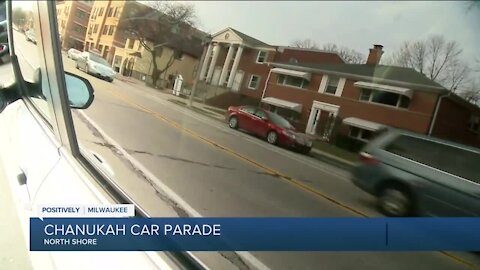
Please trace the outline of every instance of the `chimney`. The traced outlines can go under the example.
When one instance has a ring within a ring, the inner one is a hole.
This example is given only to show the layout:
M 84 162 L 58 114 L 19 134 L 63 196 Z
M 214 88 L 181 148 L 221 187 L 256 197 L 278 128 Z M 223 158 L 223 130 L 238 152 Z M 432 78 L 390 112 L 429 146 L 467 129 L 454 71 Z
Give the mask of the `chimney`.
M 383 47 L 382 45 L 374 44 L 372 48 L 368 51 L 370 51 L 368 56 L 366 64 L 369 65 L 375 65 L 379 64 L 381 57 L 383 54 Z

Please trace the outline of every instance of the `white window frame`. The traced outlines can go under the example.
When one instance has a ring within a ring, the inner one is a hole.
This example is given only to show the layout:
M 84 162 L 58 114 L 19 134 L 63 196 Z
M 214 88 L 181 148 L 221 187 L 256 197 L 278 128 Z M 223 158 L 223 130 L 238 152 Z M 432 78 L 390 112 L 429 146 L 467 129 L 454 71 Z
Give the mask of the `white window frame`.
M 263 50 L 259 50 L 257 54 L 256 61 L 256 63 L 262 64 L 266 62 L 268 55 L 268 51 Z M 265 53 L 264 59 L 261 63 L 259 60 L 259 59 L 262 53 Z
M 372 101 L 373 95 L 372 96 L 373 91 L 385 92 L 389 93 L 391 92 L 378 90 L 365 88 L 360 88 L 360 90 L 359 101 L 388 107 L 390 108 L 394 108 L 402 110 L 409 110 L 411 102 L 411 98 L 404 96 L 405 98 L 409 98 L 410 100 L 409 106 L 405 108 L 406 107 L 400 107 L 401 100 L 403 95 L 399 94 L 397 94 L 398 96 L 398 98 L 395 106 L 387 104 L 376 102 Z M 372 91 L 369 96 L 369 99 L 367 100 L 363 100 L 361 99 L 362 95 L 362 93 L 364 90 L 368 90 Z M 392 93 L 395 94 L 397 93 Z
M 279 78 L 277 78 L 277 84 L 280 85 L 288 87 L 296 88 L 299 89 L 308 90 L 308 88 L 304 88 L 305 83 L 306 79 L 299 77 L 289 75 L 281 74 L 278 76 L 284 76 L 284 80 L 281 82 L 279 82 Z M 287 77 L 292 77 L 301 78 L 302 80 L 302 82 L 300 86 L 293 85 L 289 84 L 286 84 L 286 81 Z
M 368 142 L 369 140 L 362 138 L 363 132 L 365 131 L 374 132 L 369 130 L 360 128 L 355 126 L 349 126 L 349 128 L 348 137 L 364 142 Z M 352 128 L 356 128 L 360 131 L 359 132 L 357 136 L 353 136 L 351 133 Z
M 251 74 L 249 79 L 247 88 L 250 89 L 254 90 L 258 89 L 258 87 L 260 83 L 261 76 L 253 74 Z M 257 83 L 257 85 L 255 87 L 251 87 L 252 82 L 254 77 L 258 78 Z
M 478 133 L 480 133 L 480 120 L 480 116 L 475 115 L 471 115 L 471 116 L 468 122 L 468 129 L 473 132 Z M 479 127 L 476 128 L 478 129 L 474 129 L 474 125 L 479 125 Z
M 332 76 L 328 76 L 328 77 L 324 92 L 326 94 L 332 95 L 336 95 L 338 88 L 339 84 L 340 86 L 340 82 L 341 78 L 340 77 Z M 328 89 L 330 85 L 331 80 L 332 82 L 332 77 L 333 79 L 337 79 L 337 84 L 336 84 L 334 93 L 331 93 L 327 92 Z

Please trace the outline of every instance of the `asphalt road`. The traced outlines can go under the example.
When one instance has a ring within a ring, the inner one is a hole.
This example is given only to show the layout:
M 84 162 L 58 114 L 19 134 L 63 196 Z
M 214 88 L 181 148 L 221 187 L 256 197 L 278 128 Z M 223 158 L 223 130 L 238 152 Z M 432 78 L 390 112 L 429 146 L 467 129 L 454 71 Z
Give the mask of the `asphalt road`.
M 168 101 L 169 95 L 146 87 L 140 83 L 134 84 L 116 80 L 112 83 L 105 82 L 75 69 L 75 62 L 64 55 L 64 69 L 88 78 L 95 90 L 95 99 L 91 107 L 83 112 L 128 153 L 129 158 L 141 164 L 142 169 L 129 162 L 117 163 L 109 156 L 120 155 L 113 147 L 104 141 L 101 134 L 88 126 L 85 119 L 75 115 L 74 120 L 80 144 L 102 153 L 113 174 L 123 181 L 122 185 L 130 187 L 133 198 L 139 201 L 154 200 L 158 194 L 135 190 L 143 184 L 137 177 L 124 177 L 128 170 L 148 171 L 152 177 L 142 176 L 152 181 L 152 186 L 165 187 L 183 202 L 175 204 L 172 211 L 179 215 L 267 217 L 322 217 L 381 216 L 374 208 L 374 199 L 351 184 L 348 172 L 317 160 L 270 145 L 259 139 L 235 130 L 229 129 L 227 125 L 190 111 Z M 470 254 L 445 254 L 437 252 L 426 253 L 350 252 L 337 253 L 327 252 L 253 252 L 253 256 L 266 266 L 273 269 L 468 269 L 463 259 L 480 266 L 478 258 Z M 26 58 L 35 57 L 33 49 L 25 52 Z M 33 44 L 26 42 L 25 46 L 35 48 Z

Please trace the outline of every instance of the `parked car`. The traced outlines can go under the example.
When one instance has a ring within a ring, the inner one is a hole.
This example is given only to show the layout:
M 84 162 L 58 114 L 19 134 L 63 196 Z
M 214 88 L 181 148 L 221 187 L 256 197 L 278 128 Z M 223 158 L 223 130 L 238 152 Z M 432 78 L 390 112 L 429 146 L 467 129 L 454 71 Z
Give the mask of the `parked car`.
M 67 51 L 67 57 L 74 60 L 79 60 L 77 59 L 81 56 L 82 52 L 76 49 L 72 48 Z
M 360 163 L 353 169 L 352 176 L 353 183 L 363 190 L 377 197 L 379 209 L 388 216 L 407 216 L 411 215 L 430 216 L 480 216 L 480 149 L 405 131 L 389 129 L 365 146 L 360 155 Z
M 31 29 L 25 32 L 25 36 L 26 40 L 35 44 L 37 44 L 37 41 L 35 33 L 33 29 Z
M 312 145 L 312 140 L 305 134 L 296 131 L 289 121 L 277 114 L 263 109 L 250 106 L 241 106 L 237 107 L 231 106 L 228 109 L 228 123 L 230 127 L 234 129 L 239 128 L 246 131 L 266 139 L 269 144 L 276 144 L 287 147 L 296 149 L 305 154 L 310 152 Z
M 80 56 L 76 61 L 76 68 L 84 70 L 88 74 L 92 75 L 107 81 L 112 82 L 116 73 L 113 70 L 108 62 L 99 55 L 91 52 L 82 52 Z

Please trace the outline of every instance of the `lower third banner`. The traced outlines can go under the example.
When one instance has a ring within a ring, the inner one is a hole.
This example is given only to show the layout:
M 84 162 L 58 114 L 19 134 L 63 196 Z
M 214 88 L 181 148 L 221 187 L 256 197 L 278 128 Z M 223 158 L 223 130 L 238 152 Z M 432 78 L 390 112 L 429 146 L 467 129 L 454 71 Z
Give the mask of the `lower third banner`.
M 439 250 L 462 251 L 480 251 L 480 218 L 42 218 L 30 218 L 30 250 L 35 251 L 428 251 Z

